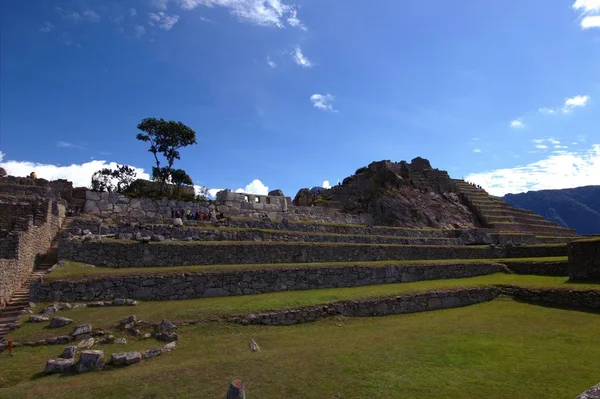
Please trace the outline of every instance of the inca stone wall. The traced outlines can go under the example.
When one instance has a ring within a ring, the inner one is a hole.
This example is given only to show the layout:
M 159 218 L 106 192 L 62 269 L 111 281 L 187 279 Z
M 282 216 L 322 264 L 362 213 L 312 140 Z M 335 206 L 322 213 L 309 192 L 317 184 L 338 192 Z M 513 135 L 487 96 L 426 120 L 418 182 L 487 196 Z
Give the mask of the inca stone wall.
M 121 218 L 145 221 L 160 220 L 172 221 L 172 210 L 182 210 L 185 212 L 188 208 L 192 212 L 199 210 L 206 214 L 210 211 L 215 212 L 214 206 L 197 202 L 187 201 L 178 201 L 165 199 L 159 200 L 148 198 L 131 198 L 125 195 L 114 193 L 102 192 L 96 192 L 88 190 L 86 193 L 86 201 L 84 209 L 85 213 L 96 215 L 104 217 L 120 219 Z
M 461 307 L 493 300 L 499 295 L 499 289 L 492 287 L 475 288 L 435 291 L 414 294 L 409 294 L 388 298 L 381 298 L 368 300 L 335 302 L 324 306 L 317 306 L 294 310 L 285 310 L 241 316 L 231 320 L 241 324 L 288 325 L 310 322 L 333 316 L 360 317 L 368 317 L 421 312 Z
M 84 241 L 80 239 L 71 238 L 61 240 L 58 251 L 59 258 L 99 265 L 117 267 L 140 267 L 194 265 L 290 263 L 309 262 L 346 262 L 418 259 L 422 260 L 443 259 L 477 259 L 566 256 L 566 246 L 519 247 L 501 248 L 476 246 L 413 246 L 358 244 L 303 243 L 231 243 L 221 244 L 216 242 L 190 243 L 171 242 L 167 243 L 147 243 L 117 240 L 102 240 Z
M 569 275 L 572 280 L 600 280 L 600 236 L 599 238 L 586 240 L 574 241 L 568 244 L 569 268 Z
M 36 257 L 46 252 L 55 236 L 59 231 L 65 216 L 65 205 L 53 200 L 44 200 L 38 206 L 38 215 L 42 213 L 43 217 L 35 217 L 31 215 L 24 218 L 19 218 L 14 221 L 13 230 L 9 232 L 5 231 L 0 235 L 0 307 L 5 307 L 14 291 L 16 291 L 27 278 L 33 269 Z
M 559 306 L 564 306 L 579 309 L 585 309 L 600 310 L 600 291 L 594 290 L 546 289 L 542 289 L 525 288 L 513 286 L 506 286 L 500 285 L 503 294 L 509 295 L 527 302 Z
M 270 269 L 212 273 L 201 273 L 197 272 L 139 276 L 119 276 L 99 278 L 82 281 L 63 281 L 37 282 L 32 285 L 32 298 L 35 302 L 56 301 L 89 301 L 125 298 L 156 300 L 174 300 L 201 297 L 211 297 L 256 294 L 281 291 L 347 287 L 417 281 L 470 277 L 496 273 L 506 270 L 502 265 L 490 263 L 476 264 L 428 265 L 411 266 L 407 265 L 394 265 L 374 267 L 311 267 L 287 269 Z

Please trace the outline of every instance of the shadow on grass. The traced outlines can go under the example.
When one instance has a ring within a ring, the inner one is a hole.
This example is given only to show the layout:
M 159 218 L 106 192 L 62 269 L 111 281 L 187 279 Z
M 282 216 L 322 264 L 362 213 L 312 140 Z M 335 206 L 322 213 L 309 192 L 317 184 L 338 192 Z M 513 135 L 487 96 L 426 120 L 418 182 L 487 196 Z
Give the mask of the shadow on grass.
M 595 309 L 578 307 L 552 303 L 546 302 L 535 302 L 520 298 L 516 297 L 511 298 L 517 302 L 525 304 L 547 308 L 557 309 L 562 310 L 574 311 L 592 314 L 596 314 L 600 315 L 600 309 Z
M 600 288 L 600 279 L 594 279 L 590 280 L 578 279 L 574 280 L 570 279 L 562 283 L 569 285 L 569 284 L 576 285 L 598 285 L 598 288 Z

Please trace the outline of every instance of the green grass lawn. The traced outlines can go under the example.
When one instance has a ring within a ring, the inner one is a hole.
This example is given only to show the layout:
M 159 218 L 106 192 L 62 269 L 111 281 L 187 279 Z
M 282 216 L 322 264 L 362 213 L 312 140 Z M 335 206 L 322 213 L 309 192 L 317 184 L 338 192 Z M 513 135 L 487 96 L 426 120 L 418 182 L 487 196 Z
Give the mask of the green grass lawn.
M 75 309 L 59 312 L 58 315 L 73 319 L 75 324 L 90 322 L 97 329 L 109 329 L 120 319 L 135 313 L 139 319 L 156 322 L 165 317 L 177 321 L 209 320 L 227 316 L 280 309 L 289 309 L 326 304 L 338 301 L 385 297 L 431 290 L 485 286 L 497 284 L 505 284 L 529 287 L 564 288 L 584 290 L 589 289 L 600 289 L 600 284 L 569 283 L 567 277 L 549 277 L 507 274 L 496 274 L 469 278 L 441 280 L 432 280 L 406 283 L 375 285 L 369 286 L 281 292 L 253 295 L 194 299 L 174 301 L 140 301 L 137 307 L 116 307 Z M 72 331 L 72 326 L 55 329 L 44 328 L 46 323 L 32 323 L 24 322 L 22 327 L 10 333 L 9 337 L 17 342 L 34 341 L 44 338 L 67 334 Z M 46 304 L 39 304 L 37 309 L 41 310 Z
M 377 398 L 529 399 L 533 398 L 556 399 L 573 398 L 599 381 L 598 362 L 600 358 L 600 314 L 553 309 L 502 299 L 462 308 L 423 313 L 372 318 L 333 318 L 313 323 L 286 327 L 244 326 L 219 323 L 210 323 L 180 328 L 181 339 L 176 350 L 170 354 L 124 368 L 78 375 L 44 376 L 40 374 L 47 359 L 58 356 L 62 346 L 17 348 L 14 357 L 0 354 L 0 397 L 5 398 L 224 398 L 229 381 L 237 377 L 245 382 L 248 398 L 272 399 Z M 158 347 L 158 343 L 146 339 L 123 346 L 108 345 L 101 347 L 108 356 L 111 352 Z M 247 347 L 249 339 L 255 339 L 261 347 L 261 352 L 251 353 Z
M 537 258 L 478 259 L 455 259 L 433 260 L 399 260 L 364 262 L 333 262 L 299 263 L 255 264 L 211 265 L 174 266 L 164 267 L 115 268 L 102 266 L 91 267 L 83 263 L 70 261 L 66 261 L 43 278 L 47 281 L 58 280 L 81 280 L 98 277 L 120 275 L 135 275 L 166 274 L 186 272 L 207 272 L 205 273 L 250 270 L 298 268 L 323 267 L 350 267 L 354 266 L 383 267 L 391 265 L 444 265 L 490 263 L 500 263 L 504 264 L 517 263 L 543 263 L 568 262 L 568 257 L 541 257 Z

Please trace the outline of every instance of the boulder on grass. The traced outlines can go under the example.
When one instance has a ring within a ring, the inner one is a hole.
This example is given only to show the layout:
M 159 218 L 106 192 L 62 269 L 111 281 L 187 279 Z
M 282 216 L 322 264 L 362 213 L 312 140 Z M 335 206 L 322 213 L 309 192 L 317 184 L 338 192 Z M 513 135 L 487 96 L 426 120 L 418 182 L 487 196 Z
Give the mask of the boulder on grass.
M 141 361 L 143 355 L 139 352 L 123 352 L 121 353 L 112 353 L 110 360 L 110 364 L 116 366 L 133 364 Z
M 177 327 L 172 323 L 165 319 L 163 319 L 160 324 L 159 327 L 159 331 L 164 332 L 164 331 L 169 332 L 171 332 L 177 329 Z
M 83 340 L 77 344 L 77 348 L 80 349 L 88 349 L 92 347 L 95 343 L 95 339 L 93 337 L 89 337 L 89 338 Z
M 163 346 L 162 351 L 162 353 L 167 353 L 175 349 L 176 348 L 177 342 L 171 342 Z
M 233 381 L 232 381 L 227 392 L 226 399 L 244 399 L 246 398 L 245 393 L 245 387 L 241 380 L 235 380 Z
M 116 338 L 114 341 L 115 344 L 120 345 L 126 345 L 127 343 L 127 342 L 126 338 Z
M 72 336 L 76 336 L 89 333 L 92 331 L 92 327 L 91 323 L 87 323 L 75 327 L 73 331 L 70 335 Z
M 260 351 L 260 348 L 258 344 L 252 339 L 251 340 L 249 343 L 249 347 L 251 351 L 255 352 Z
M 146 359 L 147 359 L 159 356 L 162 354 L 162 350 L 158 348 L 155 348 L 147 350 L 143 353 L 143 358 Z
M 29 318 L 29 322 L 37 323 L 49 321 L 49 317 L 48 316 L 40 315 L 31 315 Z
M 69 346 L 64 349 L 62 354 L 61 354 L 60 358 L 65 359 L 74 359 L 75 355 L 75 354 L 77 351 L 77 346 Z
M 179 337 L 176 333 L 168 332 L 163 332 L 155 334 L 156 339 L 166 342 L 173 342 L 178 341 Z
M 50 321 L 49 328 L 58 328 L 63 327 L 73 322 L 73 320 L 63 317 L 57 316 L 59 317 L 53 317 Z
M 105 364 L 104 356 L 104 352 L 99 350 L 87 350 L 82 352 L 81 353 L 80 358 L 78 364 L 77 362 L 76 370 L 78 373 L 82 373 L 102 369 Z
M 62 373 L 67 371 L 73 367 L 74 363 L 74 358 L 62 358 L 60 359 L 51 359 L 47 361 L 44 371 L 47 374 L 58 373 Z
M 131 323 L 135 323 L 137 321 L 137 317 L 135 315 L 131 315 L 122 319 L 119 321 L 119 325 L 124 326 L 125 326 Z

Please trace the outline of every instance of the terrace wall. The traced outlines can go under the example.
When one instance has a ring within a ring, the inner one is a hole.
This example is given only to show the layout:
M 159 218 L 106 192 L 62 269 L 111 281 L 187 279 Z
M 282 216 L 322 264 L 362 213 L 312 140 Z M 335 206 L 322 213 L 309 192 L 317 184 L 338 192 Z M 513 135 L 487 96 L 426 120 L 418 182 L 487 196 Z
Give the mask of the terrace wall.
M 32 271 L 36 257 L 46 252 L 55 236 L 59 231 L 65 216 L 65 205 L 53 200 L 43 200 L 36 206 L 37 217 L 30 215 L 26 217 L 16 219 L 13 224 L 13 230 L 9 232 L 5 231 L 0 236 L 0 309 L 5 306 L 14 292 L 22 285 Z
M 306 262 L 347 262 L 418 259 L 422 260 L 443 259 L 476 259 L 566 256 L 566 246 L 516 247 L 502 248 L 466 246 L 412 246 L 357 244 L 291 243 L 257 243 L 227 242 L 222 244 L 209 242 L 199 243 L 141 243 L 129 241 L 109 240 L 84 241 L 77 239 L 63 239 L 58 248 L 58 258 L 99 265 L 115 267 L 138 267 L 196 265 L 293 263 Z
M 568 246 L 569 266 L 569 275 L 572 280 L 600 280 L 600 238 L 569 242 Z
M 469 277 L 497 273 L 506 270 L 502 265 L 491 263 L 479 264 L 429 265 L 393 265 L 374 267 L 355 266 L 351 267 L 313 267 L 282 269 L 270 269 L 212 273 L 181 273 L 135 276 L 112 276 L 100 278 L 91 278 L 84 281 L 66 281 L 34 282 L 31 289 L 32 300 L 36 302 L 53 301 L 90 301 L 120 298 L 129 298 L 153 300 L 175 300 L 202 297 L 211 297 L 256 294 L 283 291 L 363 286 L 368 285 Z

